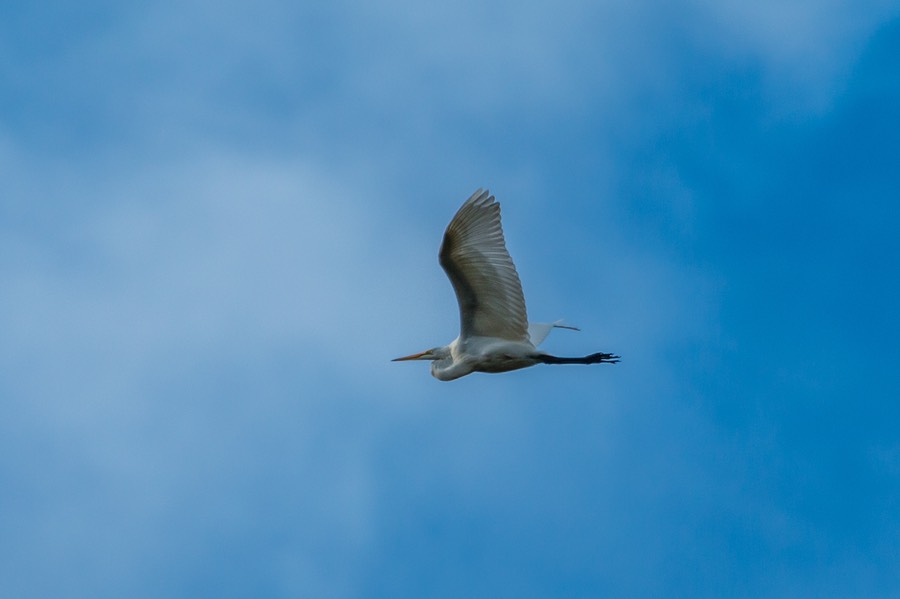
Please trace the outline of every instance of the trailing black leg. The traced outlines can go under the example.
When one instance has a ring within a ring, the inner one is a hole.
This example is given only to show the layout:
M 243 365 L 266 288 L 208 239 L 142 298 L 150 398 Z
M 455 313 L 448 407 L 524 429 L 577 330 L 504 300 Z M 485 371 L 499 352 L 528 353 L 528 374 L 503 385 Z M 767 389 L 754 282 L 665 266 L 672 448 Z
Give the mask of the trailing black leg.
M 609 353 L 598 352 L 584 357 L 559 357 L 546 354 L 539 354 L 535 356 L 538 361 L 545 364 L 586 364 L 609 363 L 616 363 L 620 360 L 619 356 Z

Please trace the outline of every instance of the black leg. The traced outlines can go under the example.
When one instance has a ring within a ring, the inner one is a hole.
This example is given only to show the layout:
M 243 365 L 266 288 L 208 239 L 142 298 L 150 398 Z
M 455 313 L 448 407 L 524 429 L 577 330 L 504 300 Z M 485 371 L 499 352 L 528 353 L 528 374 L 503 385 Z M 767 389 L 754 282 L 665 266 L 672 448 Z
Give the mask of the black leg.
M 599 352 L 583 357 L 559 357 L 546 354 L 540 354 L 536 356 L 536 359 L 545 364 L 586 364 L 609 363 L 619 363 L 620 357 L 614 354 Z

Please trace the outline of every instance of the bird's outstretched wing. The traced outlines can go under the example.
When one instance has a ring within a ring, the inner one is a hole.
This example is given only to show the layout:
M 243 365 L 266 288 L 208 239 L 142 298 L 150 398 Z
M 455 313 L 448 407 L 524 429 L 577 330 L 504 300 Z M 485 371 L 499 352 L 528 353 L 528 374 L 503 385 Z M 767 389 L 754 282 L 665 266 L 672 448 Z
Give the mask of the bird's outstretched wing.
M 464 203 L 452 220 L 445 233 L 439 254 L 439 261 L 454 287 L 460 310 L 461 336 L 491 336 L 513 341 L 529 341 L 525 301 L 519 277 L 506 247 L 501 225 L 500 208 L 488 191 L 479 189 Z

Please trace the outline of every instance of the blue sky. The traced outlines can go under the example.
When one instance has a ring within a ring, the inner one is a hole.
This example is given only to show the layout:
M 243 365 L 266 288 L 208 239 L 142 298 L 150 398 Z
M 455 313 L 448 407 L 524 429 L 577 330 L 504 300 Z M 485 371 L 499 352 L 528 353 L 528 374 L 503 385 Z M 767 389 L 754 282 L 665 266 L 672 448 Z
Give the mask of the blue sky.
M 627 2 L 284 3 L 286 2 L 6 3 L 0 30 L 0 593 L 18 597 L 890 597 L 900 595 L 900 337 L 898 263 L 900 255 L 900 3 L 887 1 Z M 521 274 L 532 321 L 565 319 L 583 332 L 556 331 L 545 347 L 563 356 L 614 350 L 624 361 L 613 367 L 546 367 L 439 383 L 422 364 L 391 364 L 389 359 L 451 341 L 457 333 L 456 301 L 436 259 L 441 233 L 460 203 L 477 187 L 490 187 L 503 206 L 507 242 Z

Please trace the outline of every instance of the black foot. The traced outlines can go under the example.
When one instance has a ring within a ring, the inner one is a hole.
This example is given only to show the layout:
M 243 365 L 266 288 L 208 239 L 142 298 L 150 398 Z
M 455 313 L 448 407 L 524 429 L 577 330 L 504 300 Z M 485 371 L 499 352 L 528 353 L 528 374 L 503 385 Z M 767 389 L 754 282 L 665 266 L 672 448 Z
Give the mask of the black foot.
M 534 357 L 539 361 L 546 364 L 586 364 L 609 363 L 619 363 L 620 357 L 614 354 L 601 352 L 582 357 L 573 358 L 571 357 L 559 357 L 546 354 L 539 354 Z
M 591 354 L 585 358 L 587 364 L 602 363 L 618 363 L 621 357 L 611 353 L 607 353 L 599 352 L 600 353 Z

